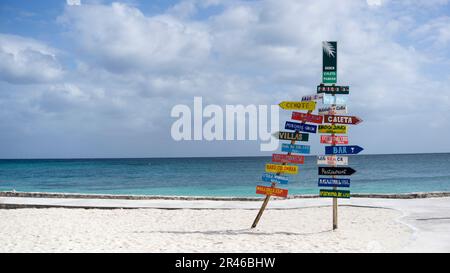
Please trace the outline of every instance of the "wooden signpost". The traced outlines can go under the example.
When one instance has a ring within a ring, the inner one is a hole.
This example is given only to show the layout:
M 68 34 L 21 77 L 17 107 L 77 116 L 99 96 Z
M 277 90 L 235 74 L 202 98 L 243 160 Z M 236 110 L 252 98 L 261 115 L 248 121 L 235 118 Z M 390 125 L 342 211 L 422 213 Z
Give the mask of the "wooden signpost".
M 279 154 L 273 154 L 272 157 L 272 162 L 286 163 L 299 164 L 303 164 L 304 162 L 304 156 L 299 155 Z
M 292 116 L 291 119 L 296 120 L 310 122 L 320 124 L 324 123 L 323 122 L 323 116 L 319 115 L 308 114 L 297 112 L 292 112 Z
M 312 101 L 284 101 L 279 104 L 279 105 L 282 109 L 289 110 L 305 110 L 312 111 L 314 110 L 316 106 L 316 102 Z
M 272 156 L 272 162 L 281 162 L 285 166 L 293 166 L 291 165 L 286 165 L 287 163 L 300 164 L 304 164 L 304 156 L 292 155 L 293 152 L 300 153 L 310 153 L 310 147 L 306 145 L 296 145 L 295 143 L 298 139 L 290 139 L 290 144 L 283 143 L 282 150 L 288 153 L 286 155 L 274 154 Z M 281 172 L 277 172 L 273 178 L 267 178 L 267 174 L 262 176 L 264 181 L 270 180 L 272 183 L 271 187 L 267 187 L 257 186 L 256 193 L 259 194 L 265 194 L 266 196 L 260 209 L 252 224 L 251 228 L 255 228 L 257 225 L 272 195 L 282 197 L 287 197 L 288 190 L 276 188 L 278 180 L 277 176 L 280 176 Z M 302 102 L 283 102 L 278 105 L 283 109 L 290 110 L 309 110 L 305 115 L 310 115 L 315 108 L 317 102 L 311 101 L 306 101 Z M 307 119 L 298 119 L 303 123 L 297 123 L 292 125 L 292 129 L 294 129 L 295 133 L 299 133 L 301 126 L 306 132 L 314 130 L 310 127 L 305 124 L 306 120 Z M 277 137 L 281 137 L 279 133 Z M 274 190 L 268 190 L 267 188 L 272 189 Z M 274 192 L 280 193 L 277 195 Z
M 264 173 L 262 176 L 262 181 L 266 182 L 284 184 L 288 184 L 288 177 L 283 175 L 278 175 L 270 173 Z
M 321 135 L 320 139 L 320 143 L 325 144 L 348 144 L 348 136 L 339 136 L 325 135 Z
M 347 126 L 345 125 L 336 125 L 334 124 L 330 125 L 326 124 L 328 125 L 318 125 L 319 127 L 319 133 L 323 133 L 342 134 L 346 134 L 347 132 Z
M 294 153 L 309 154 L 310 152 L 310 146 L 306 145 L 290 144 L 283 143 L 282 146 L 282 152 Z
M 348 157 L 346 156 L 318 156 L 317 163 L 319 165 L 332 165 L 334 166 L 339 165 L 344 166 L 348 165 Z
M 297 174 L 298 172 L 298 166 L 292 165 L 286 165 L 270 164 L 266 164 L 265 172 L 278 173 Z
M 276 137 L 281 140 L 289 140 L 304 141 L 308 141 L 309 139 L 309 134 L 305 133 L 292 132 L 280 131 L 275 133 L 274 132 L 273 136 Z
M 320 143 L 332 145 L 325 147 L 325 156 L 318 156 L 317 165 L 328 165 L 332 167 L 318 167 L 318 174 L 321 175 L 331 176 L 331 178 L 319 178 L 318 187 L 332 187 L 332 189 L 320 189 L 319 196 L 332 198 L 333 212 L 333 230 L 337 229 L 338 225 L 338 198 L 350 198 L 350 190 L 337 190 L 338 187 L 350 187 L 350 179 L 342 178 L 336 178 L 336 176 L 349 175 L 356 173 L 354 169 L 347 167 L 337 167 L 338 165 L 343 166 L 348 165 L 348 156 L 338 156 L 338 154 L 356 154 L 363 150 L 360 146 L 336 146 L 336 144 L 348 144 L 348 136 L 336 136 L 336 134 L 347 134 L 347 125 L 354 125 L 358 124 L 362 121 L 360 118 L 352 116 L 341 116 L 347 113 L 347 108 L 345 104 L 348 98 L 341 96 L 337 97 L 336 95 L 344 95 L 349 94 L 349 86 L 336 86 L 337 78 L 337 42 L 331 42 L 327 41 L 323 43 L 323 79 L 321 84 L 317 88 L 317 94 L 324 94 L 323 99 L 323 104 L 333 104 L 329 106 L 318 108 L 318 115 L 324 115 L 323 123 L 327 123 L 318 127 L 318 133 L 331 133 L 331 135 L 321 135 Z
M 318 196 L 332 198 L 333 210 L 333 230 L 338 228 L 338 198 L 350 198 L 350 190 L 337 190 L 337 188 L 350 188 L 350 178 L 336 178 L 336 176 L 349 176 L 357 171 L 349 167 L 336 167 L 348 165 L 348 157 L 340 154 L 357 154 L 363 150 L 360 146 L 336 146 L 336 144 L 348 144 L 348 136 L 339 136 L 335 134 L 347 134 L 347 125 L 357 125 L 363 120 L 354 116 L 343 116 L 347 111 L 347 97 L 336 97 L 336 95 L 349 95 L 349 86 L 337 86 L 337 41 L 325 41 L 322 43 L 323 57 L 322 83 L 317 86 L 317 95 L 302 96 L 302 101 L 283 101 L 278 105 L 284 110 L 307 110 L 307 113 L 293 112 L 292 119 L 302 123 L 287 121 L 284 129 L 292 130 L 296 132 L 277 132 L 274 136 L 281 140 L 289 140 L 291 143 L 282 143 L 281 151 L 288 154 L 272 154 L 272 162 L 282 164 L 266 164 L 266 172 L 262 177 L 262 181 L 271 183 L 270 187 L 258 185 L 255 193 L 267 195 L 251 227 L 256 227 L 269 201 L 271 196 L 287 197 L 288 190 L 275 187 L 279 184 L 288 184 L 288 178 L 281 173 L 294 174 L 298 173 L 298 166 L 286 164 L 304 164 L 304 157 L 300 155 L 293 155 L 292 153 L 310 154 L 310 146 L 294 144 L 298 141 L 308 141 L 310 135 L 299 132 L 313 133 L 328 133 L 332 135 L 322 135 L 319 143 L 332 145 L 325 148 L 325 155 L 317 158 L 317 165 L 326 165 L 330 167 L 318 167 L 318 175 L 330 177 L 320 177 L 318 181 L 318 187 L 329 187 L 333 189 L 320 189 Z M 332 104 L 318 109 L 318 115 L 311 114 L 316 107 L 316 100 L 322 100 L 323 104 Z M 306 124 L 308 121 L 319 125 Z
M 285 124 L 285 129 L 292 130 L 300 131 L 305 132 L 312 133 L 316 133 L 317 129 L 317 127 L 316 125 L 301 123 L 287 121 Z M 321 126 L 323 125 L 318 125 Z
M 263 186 L 259 185 L 256 188 L 256 193 L 259 194 L 264 194 L 268 196 L 272 196 L 287 197 L 288 191 L 289 190 L 279 188 Z
M 328 115 L 324 115 L 324 123 L 344 124 L 350 124 L 354 125 L 358 124 L 363 121 L 359 118 L 354 116 L 346 116 Z
M 318 114 L 321 115 L 332 115 L 341 114 L 345 114 L 347 113 L 347 109 L 346 105 L 331 105 L 333 106 L 328 106 L 322 107 L 318 109 Z

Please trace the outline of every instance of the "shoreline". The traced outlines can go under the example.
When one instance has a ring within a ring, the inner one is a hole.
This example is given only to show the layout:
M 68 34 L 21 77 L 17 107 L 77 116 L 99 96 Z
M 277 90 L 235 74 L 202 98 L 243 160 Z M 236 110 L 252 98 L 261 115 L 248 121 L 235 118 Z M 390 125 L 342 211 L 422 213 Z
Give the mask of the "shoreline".
M 51 198 L 84 199 L 112 199 L 135 200 L 172 200 L 195 201 L 262 201 L 264 197 L 214 196 L 192 196 L 158 195 L 142 195 L 106 194 L 89 194 L 85 193 L 33 192 L 3 191 L 0 191 L 0 197 L 15 197 L 38 198 Z M 422 192 L 400 193 L 385 194 L 375 193 L 358 193 L 350 195 L 353 198 L 366 198 L 389 199 L 420 199 L 427 198 L 450 197 L 450 192 L 442 191 L 434 191 L 432 192 Z M 320 198 L 318 194 L 302 194 L 298 195 L 290 195 L 286 198 L 272 197 L 273 200 L 305 199 Z

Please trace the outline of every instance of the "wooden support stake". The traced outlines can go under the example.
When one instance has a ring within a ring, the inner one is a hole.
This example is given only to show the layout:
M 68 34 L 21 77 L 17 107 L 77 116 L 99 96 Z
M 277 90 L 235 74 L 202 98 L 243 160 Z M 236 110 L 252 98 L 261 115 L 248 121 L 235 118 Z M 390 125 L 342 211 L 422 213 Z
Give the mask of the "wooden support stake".
M 336 230 L 338 227 L 338 201 L 336 197 L 333 197 L 333 201 L 332 199 L 333 205 L 333 230 Z M 336 145 L 334 140 L 335 134 L 333 131 L 332 136 L 332 142 L 331 146 L 335 146 Z M 336 161 L 335 159 L 333 166 L 336 167 Z M 336 185 L 334 188 L 333 186 L 333 190 L 335 190 L 337 189 Z M 332 107 L 334 107 L 337 105 L 333 104 L 332 103 Z M 334 176 L 333 174 L 332 178 L 336 178 L 335 174 Z M 335 95 L 333 92 L 332 96 L 335 97 Z M 334 126 L 334 122 L 333 122 L 332 121 L 332 126 Z M 333 156 L 336 157 L 336 155 Z M 334 118 L 333 120 L 334 121 Z
M 251 227 L 251 228 L 255 228 L 257 225 L 268 203 L 270 198 L 270 195 L 266 195 L 266 196 L 260 209 Z M 272 183 L 271 187 L 275 187 L 276 185 L 276 183 Z M 295 140 L 293 140 L 292 139 L 291 144 L 295 144 Z M 310 114 L 313 112 L 310 110 L 307 112 Z M 288 163 L 282 163 L 282 165 L 286 165 Z M 275 175 L 280 175 L 281 173 L 279 172 Z M 290 152 L 286 153 L 289 155 L 292 153 Z M 302 123 L 305 123 L 307 121 L 302 121 Z

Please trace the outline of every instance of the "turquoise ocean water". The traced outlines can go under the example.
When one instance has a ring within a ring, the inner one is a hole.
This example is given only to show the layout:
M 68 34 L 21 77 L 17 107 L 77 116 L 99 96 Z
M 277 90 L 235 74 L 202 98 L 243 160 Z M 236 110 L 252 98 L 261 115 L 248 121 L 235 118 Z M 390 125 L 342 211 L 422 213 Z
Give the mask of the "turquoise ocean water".
M 234 157 L 232 158 L 207 158 L 123 159 L 68 159 L 0 160 L 0 190 L 79 193 L 116 194 L 173 195 L 220 196 L 255 196 L 255 185 L 269 185 L 260 180 L 266 163 L 270 163 L 270 157 Z M 450 153 L 436 154 L 371 155 L 349 156 L 349 166 L 358 171 L 351 177 L 351 193 L 398 193 L 440 191 L 450 191 Z M 288 189 L 290 194 L 317 194 L 319 190 L 317 183 L 318 178 L 316 160 L 316 156 L 307 156 L 304 165 L 299 165 L 299 174 L 289 176 L 289 184 L 280 186 Z

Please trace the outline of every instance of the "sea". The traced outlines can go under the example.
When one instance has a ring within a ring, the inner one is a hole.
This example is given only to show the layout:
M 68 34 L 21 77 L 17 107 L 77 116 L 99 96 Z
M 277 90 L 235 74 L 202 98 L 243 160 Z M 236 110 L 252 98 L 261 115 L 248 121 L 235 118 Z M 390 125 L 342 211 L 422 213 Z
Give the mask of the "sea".
M 255 192 L 256 185 L 271 185 L 261 179 L 266 163 L 271 163 L 271 157 L 223 157 L 209 158 L 128 158 L 106 159 L 0 159 L 0 191 L 44 192 L 101 194 L 165 195 L 188 196 L 244 196 L 253 197 L 258 196 Z M 350 193 L 401 193 L 443 191 L 450 191 L 450 153 L 430 154 L 349 155 L 349 167 L 355 169 L 356 173 L 346 178 L 351 178 Z M 289 176 L 289 184 L 278 186 L 289 190 L 289 194 L 319 194 L 317 156 L 306 156 L 304 164 L 299 165 L 299 174 Z

